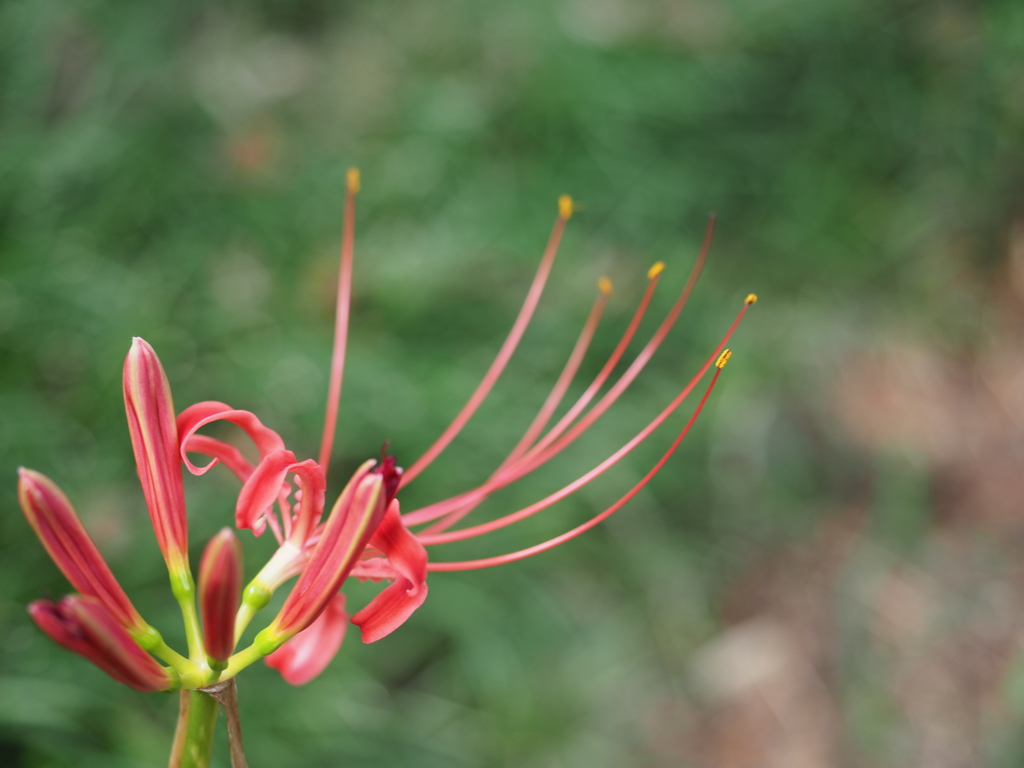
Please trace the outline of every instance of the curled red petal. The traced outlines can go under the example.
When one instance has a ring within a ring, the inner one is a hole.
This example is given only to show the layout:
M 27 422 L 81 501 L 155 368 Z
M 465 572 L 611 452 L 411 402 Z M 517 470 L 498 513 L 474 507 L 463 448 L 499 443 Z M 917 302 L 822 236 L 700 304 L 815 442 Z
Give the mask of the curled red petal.
M 286 449 L 269 453 L 257 466 L 243 486 L 236 503 L 236 526 L 241 529 L 251 529 L 256 536 L 260 536 L 265 529 L 267 512 L 277 498 L 288 473 L 288 468 L 296 463 L 296 458 L 292 452 Z
M 352 622 L 360 627 L 364 643 L 372 643 L 386 636 L 403 624 L 426 599 L 428 589 L 426 584 L 427 566 L 427 552 L 413 534 L 402 523 L 398 500 L 393 500 L 369 544 L 383 553 L 394 572 L 394 581 L 365 607 L 352 617 Z
M 298 479 L 301 492 L 301 498 L 298 505 L 298 510 L 293 521 L 290 539 L 298 546 L 305 544 L 319 522 L 323 512 L 325 502 L 326 478 L 323 468 L 314 460 L 309 459 L 289 467 L 289 472 L 295 474 Z
M 246 481 L 239 495 L 236 506 L 236 527 L 251 529 L 256 536 L 261 535 L 266 525 L 268 511 L 280 497 L 288 474 L 293 473 L 297 475 L 302 489 L 302 496 L 297 520 L 292 529 L 297 545 L 301 547 L 318 522 L 323 510 L 326 481 L 322 470 L 314 460 L 299 462 L 291 451 L 279 450 L 265 456 Z
M 68 595 L 56 603 L 44 600 L 32 602 L 28 609 L 30 615 L 40 628 L 57 643 L 85 657 L 116 680 L 138 690 L 148 692 L 164 690 L 170 687 L 172 681 L 168 671 L 162 667 L 133 640 L 100 601 L 92 597 L 79 595 Z
M 265 457 L 272 452 L 284 449 L 284 442 L 276 432 L 264 426 L 254 414 L 248 411 L 234 409 L 226 404 L 215 401 L 205 401 L 192 405 L 177 416 L 177 430 L 180 437 L 180 451 L 182 460 L 193 475 L 201 475 L 217 464 L 219 457 L 215 457 L 209 464 L 199 468 L 189 460 L 186 454 L 191 437 L 203 426 L 217 420 L 229 421 L 244 430 L 259 450 L 261 457 Z
M 345 610 L 345 594 L 337 594 L 328 604 L 318 618 L 307 628 L 293 637 L 264 659 L 267 665 L 278 670 L 286 681 L 296 686 L 305 684 L 320 674 L 335 656 L 342 645 L 348 622 L 348 616 Z
M 229 469 L 244 483 L 252 473 L 254 469 L 253 465 L 247 460 L 237 448 L 225 442 L 203 435 L 193 434 L 186 440 L 182 442 L 182 453 L 201 453 L 216 460 L 208 466 L 212 466 L 217 462 L 223 463 Z

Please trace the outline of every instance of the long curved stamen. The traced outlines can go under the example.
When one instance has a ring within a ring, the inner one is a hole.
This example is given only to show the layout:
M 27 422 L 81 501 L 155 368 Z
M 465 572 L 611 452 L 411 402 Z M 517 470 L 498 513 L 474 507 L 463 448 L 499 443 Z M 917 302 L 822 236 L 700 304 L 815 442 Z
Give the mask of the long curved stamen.
M 592 399 L 620 360 L 646 312 L 664 265 L 659 261 L 648 272 L 649 282 L 642 298 L 627 328 L 616 347 L 601 370 L 587 389 L 552 430 L 563 430 Z M 403 521 L 408 525 L 422 524 L 454 512 L 461 512 L 465 505 L 478 503 L 491 492 L 488 484 L 493 482 L 507 464 L 507 459 L 482 486 L 475 489 L 404 514 Z
M 335 334 L 324 428 L 318 463 L 323 469 L 326 478 L 332 450 L 343 379 L 351 298 L 354 239 L 355 194 L 361 189 L 358 169 L 352 167 L 347 174 L 347 185 L 345 203 L 336 310 Z
M 559 213 L 540 264 L 523 305 L 509 334 L 483 379 L 460 412 L 437 440 L 402 476 L 402 487 L 410 482 L 431 464 L 434 459 L 448 446 L 472 416 L 489 393 L 500 376 L 522 337 L 538 303 L 555 258 L 566 223 L 573 211 L 572 199 L 564 194 L 559 200 Z
M 526 452 L 543 430 L 563 398 L 585 356 L 612 291 L 612 282 L 607 278 L 602 278 L 599 282 L 599 294 L 596 298 L 582 330 L 572 351 L 559 377 L 537 415 L 522 437 L 499 468 L 499 470 L 516 461 Z
M 594 303 L 578 339 L 560 375 L 537 415 L 522 437 L 506 458 L 492 474 L 489 480 L 499 475 L 505 468 L 514 463 L 529 449 L 540 434 L 561 402 L 587 352 L 613 287 L 610 279 L 603 277 L 599 282 L 600 292 Z M 450 504 L 452 508 L 446 513 L 452 516 L 451 521 L 443 521 L 443 530 L 469 514 L 486 496 L 474 490 L 449 499 L 441 504 Z M 434 532 L 432 527 L 426 533 Z
M 679 296 L 660 326 L 632 363 L 611 388 L 566 436 L 558 441 L 559 449 L 552 451 L 545 450 L 558 439 L 560 432 L 553 430 L 535 445 L 524 458 L 524 463 L 535 459 L 540 455 L 546 456 L 543 461 L 532 466 L 539 466 L 569 444 L 599 418 L 618 398 L 639 374 L 653 356 L 676 322 L 698 280 L 709 253 L 716 221 L 715 215 L 711 213 L 698 257 Z M 524 475 L 516 473 L 516 479 Z M 575 435 L 570 440 L 569 434 Z M 745 311 L 746 304 L 740 315 Z
M 429 533 L 435 533 L 446 529 L 468 514 L 491 493 L 512 483 L 533 471 L 556 455 L 590 427 L 618 398 L 628 387 L 649 361 L 673 326 L 694 288 L 708 256 L 717 217 L 711 213 L 697 259 L 679 296 L 660 326 L 633 362 L 595 406 L 562 439 L 558 438 L 571 421 L 569 413 L 516 463 L 497 473 L 480 487 L 454 502 L 443 502 L 429 511 L 424 510 L 411 513 L 417 517 L 407 520 L 407 525 L 445 517 L 444 521 L 431 527 Z M 656 278 L 660 272 L 659 262 L 651 270 Z M 745 311 L 746 304 L 734 324 L 733 330 Z M 581 408 L 572 413 L 573 419 Z M 721 344 L 728 340 L 731 330 Z
M 491 521 L 463 529 L 435 534 L 431 531 L 420 534 L 416 537 L 425 546 L 463 540 L 498 530 L 535 514 L 565 498 L 586 485 L 616 464 L 650 436 L 671 414 L 675 412 L 692 391 L 706 371 L 705 366 L 698 373 L 666 407 L 632 439 L 606 459 L 576 480 L 541 500 L 522 509 Z M 719 357 L 717 353 L 711 359 Z
M 490 567 L 520 560 L 553 548 L 572 539 L 597 525 L 622 507 L 630 500 L 657 474 L 672 455 L 692 427 L 703 408 L 718 379 L 722 369 L 729 356 L 724 352 L 719 359 L 716 371 L 698 406 L 679 435 L 662 457 L 646 475 L 628 492 L 615 503 L 588 521 L 567 532 L 535 546 L 503 555 L 475 560 L 448 562 L 428 562 L 428 571 L 455 571 L 470 570 Z
M 665 266 L 663 262 L 656 262 L 648 271 L 648 284 L 640 303 L 625 333 L 604 366 L 587 389 L 552 429 L 544 439 L 548 441 L 561 434 L 579 415 L 594 398 L 620 360 L 644 316 Z
M 563 437 L 548 449 L 532 459 L 528 457 L 504 475 L 498 478 L 493 488 L 489 489 L 488 493 L 495 489 L 504 487 L 528 474 L 551 459 L 579 437 L 602 413 L 594 413 L 608 397 L 607 396 Z M 750 305 L 757 299 L 752 293 L 747 299 L 726 333 L 712 354 L 705 362 L 694 377 L 694 383 L 703 376 L 734 333 Z M 461 509 L 450 514 L 443 520 L 430 527 L 425 533 L 434 534 L 446 530 L 467 514 L 469 510 Z M 473 501 L 478 504 L 486 495 L 486 493 Z

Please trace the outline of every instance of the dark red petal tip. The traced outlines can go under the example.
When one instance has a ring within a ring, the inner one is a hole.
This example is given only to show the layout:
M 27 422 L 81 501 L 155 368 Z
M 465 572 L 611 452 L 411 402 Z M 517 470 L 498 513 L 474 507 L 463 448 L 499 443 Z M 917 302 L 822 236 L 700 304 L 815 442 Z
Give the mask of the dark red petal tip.
M 371 473 L 382 475 L 383 486 L 386 495 L 385 508 L 389 505 L 397 493 L 404 470 L 402 467 L 397 466 L 395 457 L 387 453 L 391 441 L 386 441 L 381 450 L 381 459 L 374 468 L 370 470 Z

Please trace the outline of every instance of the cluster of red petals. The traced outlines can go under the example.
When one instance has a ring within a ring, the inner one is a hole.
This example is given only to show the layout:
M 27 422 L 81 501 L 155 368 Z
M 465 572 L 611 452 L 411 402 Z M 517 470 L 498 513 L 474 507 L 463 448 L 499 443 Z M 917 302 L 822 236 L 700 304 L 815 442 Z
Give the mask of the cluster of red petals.
M 177 422 L 180 441 L 177 452 L 193 475 L 202 475 L 218 463 L 223 462 L 244 483 L 236 504 L 235 520 L 238 528 L 252 530 L 257 537 L 270 525 L 279 543 L 287 539 L 300 547 L 304 546 L 314 531 L 323 513 L 326 484 L 324 472 L 314 460 L 298 461 L 293 453 L 285 448 L 283 441 L 277 433 L 263 425 L 255 415 L 248 411 L 234 409 L 223 403 L 207 400 L 189 407 L 178 416 Z M 241 428 L 252 441 L 260 453 L 260 460 L 255 467 L 231 444 L 197 433 L 199 429 L 215 421 L 227 421 Z M 213 460 L 201 467 L 196 466 L 188 457 L 189 452 L 208 456 Z M 293 489 L 285 478 L 295 474 L 299 485 L 294 506 L 288 501 Z M 275 504 L 279 506 L 281 518 L 280 525 L 273 510 Z
M 171 675 L 137 644 L 101 601 L 93 597 L 80 595 L 68 595 L 56 603 L 45 600 L 34 601 L 29 607 L 29 614 L 41 629 L 59 644 L 85 657 L 116 680 L 137 690 L 147 692 L 165 690 L 172 685 Z
M 276 433 L 262 424 L 252 412 L 234 409 L 222 402 L 202 402 L 185 409 L 177 418 L 180 456 L 192 473 L 200 475 L 222 462 L 243 482 L 236 505 L 236 526 L 259 535 L 269 527 L 281 544 L 289 543 L 305 555 L 300 575 L 271 629 L 277 638 L 290 638 L 267 659 L 291 683 L 305 682 L 320 673 L 340 646 L 349 617 L 338 597 L 340 587 L 349 575 L 365 580 L 393 582 L 350 620 L 361 628 L 364 642 L 375 642 L 401 625 L 426 599 L 427 552 L 402 522 L 396 495 L 403 475 L 393 456 L 384 454 L 379 462 L 369 462 L 354 475 L 324 521 L 325 471 L 313 460 L 298 461 Z M 199 433 L 201 428 L 216 421 L 226 421 L 240 427 L 261 454 L 256 464 L 252 465 L 234 445 Z M 201 467 L 193 463 L 188 454 L 206 455 L 212 460 Z
M 319 609 L 319 613 L 312 622 L 267 658 L 267 663 L 278 670 L 288 682 L 297 685 L 310 681 L 323 670 L 340 648 L 349 620 L 360 627 L 363 641 L 369 643 L 379 640 L 401 626 L 427 598 L 427 551 L 402 522 L 398 501 L 393 498 L 401 474 L 392 457 L 388 456 L 366 473 L 358 472 L 340 498 L 324 531 L 320 533 L 309 564 L 290 595 L 278 619 L 281 631 L 300 625 Z M 345 610 L 344 595 L 337 595 L 337 589 L 348 575 L 364 580 L 393 582 L 350 619 Z M 348 500 L 351 488 L 380 483 L 385 498 L 369 506 L 354 492 Z M 383 517 L 378 517 L 382 504 L 387 504 Z M 363 520 L 368 521 L 365 530 L 357 525 Z M 372 533 L 366 542 L 366 530 Z
M 321 613 L 347 578 L 384 516 L 386 498 L 381 474 L 372 472 L 365 466 L 355 474 L 338 499 L 309 556 L 309 560 L 269 629 L 272 635 L 287 639 L 307 628 Z

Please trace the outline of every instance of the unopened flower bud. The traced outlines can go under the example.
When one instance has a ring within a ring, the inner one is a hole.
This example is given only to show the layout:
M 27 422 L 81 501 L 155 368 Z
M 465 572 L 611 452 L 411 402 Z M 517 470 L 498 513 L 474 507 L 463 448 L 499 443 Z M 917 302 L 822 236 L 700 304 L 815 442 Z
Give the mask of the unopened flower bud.
M 98 599 L 81 595 L 68 595 L 56 603 L 45 600 L 34 601 L 28 608 L 29 614 L 39 627 L 57 643 L 85 657 L 117 681 L 143 692 L 166 690 L 176 685 L 172 671 L 162 667 L 135 642 Z
M 172 574 L 188 569 L 187 546 L 187 521 L 177 432 L 172 397 L 165 373 L 153 348 L 141 338 L 135 338 L 124 365 L 123 386 L 127 417 L 140 480 L 159 546 Z
M 18 495 L 25 516 L 54 562 L 76 590 L 99 600 L 119 624 L 137 636 L 150 630 L 138 613 L 107 565 L 66 496 L 53 482 L 38 472 L 22 468 L 19 472 Z
M 235 617 L 239 607 L 243 580 L 242 551 L 238 538 L 230 528 L 224 528 L 209 541 L 202 557 L 199 570 L 199 604 L 202 621 L 205 649 L 212 663 L 225 664 L 235 647 Z

